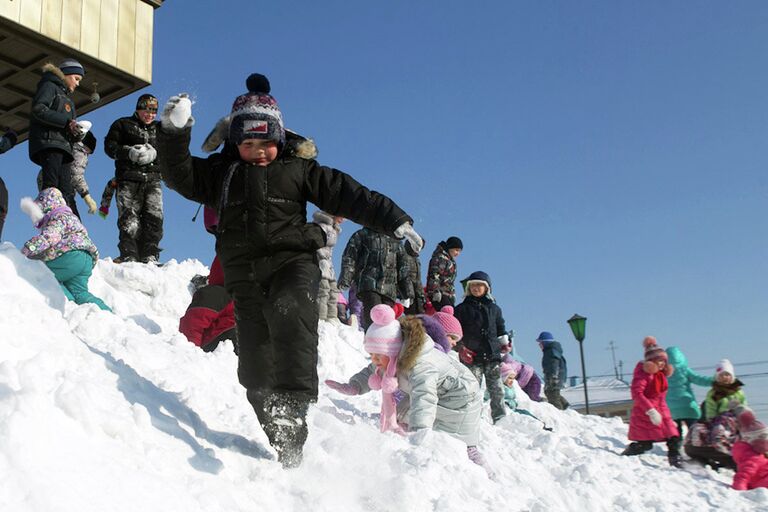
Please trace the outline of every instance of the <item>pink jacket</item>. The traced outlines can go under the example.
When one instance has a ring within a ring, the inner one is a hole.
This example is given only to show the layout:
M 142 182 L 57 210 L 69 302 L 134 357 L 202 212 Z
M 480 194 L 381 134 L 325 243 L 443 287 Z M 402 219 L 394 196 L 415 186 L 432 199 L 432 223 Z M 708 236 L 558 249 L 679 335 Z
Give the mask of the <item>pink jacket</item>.
M 731 454 L 737 466 L 737 470 L 733 478 L 732 488 L 736 490 L 748 490 L 762 487 L 768 489 L 768 458 L 763 454 L 758 453 L 747 443 L 743 441 L 738 441 L 733 445 Z
M 667 376 L 664 372 L 658 372 L 654 364 L 646 364 L 642 361 L 636 365 L 631 385 L 631 393 L 634 403 L 631 413 L 628 439 L 635 441 L 662 441 L 672 437 L 679 436 L 679 432 L 672 418 L 666 402 L 666 396 L 668 387 Z M 653 425 L 646 411 L 651 409 L 656 409 L 663 419 L 660 425 Z

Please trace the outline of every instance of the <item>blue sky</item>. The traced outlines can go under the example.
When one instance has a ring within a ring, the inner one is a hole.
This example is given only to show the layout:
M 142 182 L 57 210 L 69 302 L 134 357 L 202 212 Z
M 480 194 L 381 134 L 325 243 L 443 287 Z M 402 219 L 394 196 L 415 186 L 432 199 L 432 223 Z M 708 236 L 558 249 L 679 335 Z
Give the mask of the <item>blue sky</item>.
M 194 155 L 215 120 L 227 113 L 250 72 L 267 74 L 288 126 L 317 140 L 320 162 L 347 171 L 363 183 L 394 198 L 416 221 L 415 227 L 428 242 L 422 258 L 425 267 L 434 245 L 452 234 L 462 237 L 466 248 L 458 261 L 460 278 L 477 269 L 488 272 L 509 326 L 516 330 L 519 353 L 538 364 L 539 354 L 533 341 L 540 330 L 550 330 L 564 343 L 572 373 L 579 373 L 578 348 L 565 322 L 574 312 L 589 317 L 585 350 L 589 374 L 612 373 L 609 340 L 628 371 L 642 355 L 641 339 L 651 333 L 664 345 L 679 345 L 694 365 L 712 367 L 724 356 L 737 363 L 766 359 L 768 189 L 766 143 L 768 128 L 768 31 L 768 7 L 765 3 L 677 2 L 484 2 L 471 6 L 459 1 L 387 2 L 298 1 L 281 3 L 231 0 L 227 2 L 166 2 L 155 16 L 154 84 L 147 89 L 164 100 L 176 92 L 189 91 L 195 99 Z M 214 241 L 192 217 L 197 207 L 167 190 L 163 259 L 212 259 Z M 34 232 L 17 208 L 19 196 L 33 194 L 36 171 L 24 145 L 3 156 L 2 175 L 11 190 L 11 211 L 3 237 L 19 246 Z M 88 115 L 101 142 L 86 175 L 96 200 L 114 165 L 103 153 L 101 141 L 113 119 L 131 113 L 138 93 Z M 116 206 L 107 221 L 88 216 L 85 221 L 104 256 L 117 256 Z M 336 256 L 336 261 L 355 226 L 347 223 Z

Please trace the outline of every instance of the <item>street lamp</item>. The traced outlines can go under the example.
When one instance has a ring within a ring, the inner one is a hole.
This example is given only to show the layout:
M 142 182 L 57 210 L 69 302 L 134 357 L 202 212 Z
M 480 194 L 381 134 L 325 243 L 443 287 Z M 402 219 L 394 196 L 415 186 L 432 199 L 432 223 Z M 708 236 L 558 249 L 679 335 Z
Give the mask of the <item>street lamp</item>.
M 587 318 L 574 313 L 574 315 L 567 321 L 572 331 L 574 336 L 579 343 L 581 362 L 585 401 L 586 414 L 590 414 L 589 407 L 588 392 L 583 350 L 583 342 L 585 335 L 585 327 Z

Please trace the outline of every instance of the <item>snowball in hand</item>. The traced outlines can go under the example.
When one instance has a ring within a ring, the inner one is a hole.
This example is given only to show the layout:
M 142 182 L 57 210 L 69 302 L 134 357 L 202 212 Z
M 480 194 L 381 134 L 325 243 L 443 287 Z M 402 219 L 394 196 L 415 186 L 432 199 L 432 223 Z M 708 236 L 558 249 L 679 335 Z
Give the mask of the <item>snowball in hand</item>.
M 170 113 L 170 122 L 177 128 L 183 128 L 191 116 L 191 101 L 188 96 L 182 94 L 179 99 L 176 105 Z

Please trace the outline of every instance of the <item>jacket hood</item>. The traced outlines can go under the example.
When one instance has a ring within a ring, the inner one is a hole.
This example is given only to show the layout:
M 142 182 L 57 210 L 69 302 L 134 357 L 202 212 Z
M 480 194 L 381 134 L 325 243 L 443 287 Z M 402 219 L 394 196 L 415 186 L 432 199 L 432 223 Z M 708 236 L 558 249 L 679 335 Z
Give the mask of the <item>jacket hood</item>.
M 66 206 L 66 203 L 59 189 L 52 187 L 41 191 L 35 200 L 35 202 L 40 208 L 44 214 L 46 214 L 58 207 Z
M 679 348 L 675 346 L 671 346 L 666 349 L 669 364 L 670 364 L 677 368 L 683 368 L 688 366 L 687 360 L 685 356 Z
M 49 73 L 56 77 L 61 83 L 63 86 L 65 77 L 64 73 L 54 64 L 49 62 L 44 65 L 41 69 L 43 73 L 43 79 L 47 78 L 52 81 L 56 82 L 49 74 L 46 78 L 46 73 Z
M 468 294 L 468 285 L 470 282 L 477 281 L 483 282 L 488 286 L 488 291 L 486 295 L 490 295 L 492 291 L 492 284 L 490 278 L 488 274 L 482 271 L 474 271 L 466 278 L 460 281 L 462 285 L 466 294 Z
M 422 352 L 428 349 L 432 349 L 433 342 L 426 333 L 423 323 L 418 317 L 412 316 L 403 316 L 399 320 L 402 329 L 403 343 L 397 363 L 398 371 L 407 371 L 414 367 L 419 356 Z

